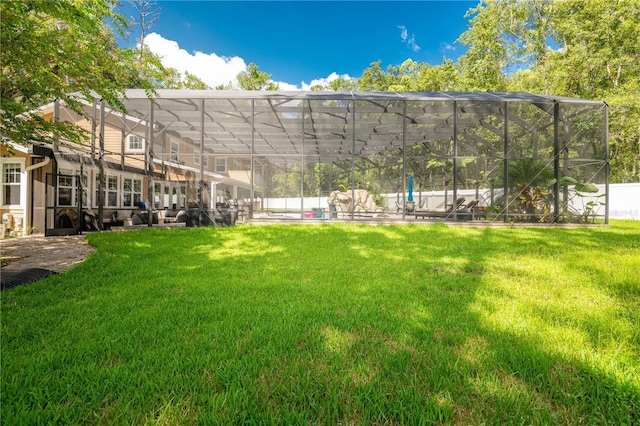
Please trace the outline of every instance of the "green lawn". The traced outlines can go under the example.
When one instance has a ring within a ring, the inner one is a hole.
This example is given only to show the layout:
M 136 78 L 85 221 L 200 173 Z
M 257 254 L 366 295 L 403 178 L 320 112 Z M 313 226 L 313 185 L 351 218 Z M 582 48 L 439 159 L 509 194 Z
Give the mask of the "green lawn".
M 467 228 L 451 226 L 282 225 L 187 229 L 181 228 L 99 233 L 86 236 L 98 249 L 87 261 L 63 274 L 1 293 L 1 412 L 3 424 L 433 424 L 640 424 L 640 221 L 614 221 L 610 227 L 582 228 Z

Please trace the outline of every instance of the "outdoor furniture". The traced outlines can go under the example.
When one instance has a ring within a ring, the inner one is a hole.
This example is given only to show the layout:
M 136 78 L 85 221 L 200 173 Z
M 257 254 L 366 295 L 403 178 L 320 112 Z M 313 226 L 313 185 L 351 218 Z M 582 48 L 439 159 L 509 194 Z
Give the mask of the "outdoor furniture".
M 474 220 L 486 216 L 486 212 L 479 207 L 479 201 L 475 199 L 464 205 L 465 198 L 461 197 L 456 200 L 457 209 L 455 211 L 455 218 L 458 220 Z M 414 214 L 417 220 L 418 217 L 425 218 L 444 218 L 446 219 L 454 217 L 454 213 L 453 204 L 449 204 L 446 209 L 435 209 L 417 210 Z
M 473 220 L 481 216 L 485 216 L 485 212 L 480 210 L 478 207 L 479 201 L 474 199 L 465 205 L 460 206 L 460 207 L 456 212 L 456 218 L 460 220 Z
M 148 210 L 137 213 L 132 216 L 132 221 L 133 225 L 139 225 L 148 224 L 149 216 L 149 212 Z M 158 224 L 158 216 L 156 212 L 153 212 L 151 218 L 152 216 L 152 224 Z
M 458 197 L 454 204 L 447 204 L 445 209 L 438 208 L 428 209 L 421 209 L 417 210 L 412 214 L 417 218 L 447 218 L 453 216 L 454 209 L 454 205 L 455 205 L 457 210 L 465 208 L 465 197 Z
M 333 203 L 328 203 L 329 213 L 329 218 L 333 219 L 337 218 L 337 212 L 336 205 Z
M 241 198 L 237 200 L 238 219 L 242 221 L 249 218 L 249 205 L 245 200 Z
M 325 217 L 324 212 L 324 208 L 318 207 L 316 208 L 312 208 L 312 212 L 313 210 L 316 214 L 316 218 L 320 219 Z

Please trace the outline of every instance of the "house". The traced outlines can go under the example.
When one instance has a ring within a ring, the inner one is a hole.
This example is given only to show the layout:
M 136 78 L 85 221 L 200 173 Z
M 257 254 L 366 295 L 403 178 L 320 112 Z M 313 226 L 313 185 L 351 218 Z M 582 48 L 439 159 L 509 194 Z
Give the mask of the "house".
M 147 121 L 114 111 L 96 101 L 94 105 L 84 103 L 84 117 L 56 102 L 41 107 L 38 112 L 47 119 L 65 120 L 74 123 L 88 132 L 84 145 L 71 144 L 62 140 L 52 146 L 33 144 L 26 146 L 10 143 L 1 146 L 2 196 L 0 210 L 5 230 L 14 233 L 43 233 L 50 235 L 71 233 L 77 224 L 80 210 L 95 217 L 98 227 L 115 219 L 121 220 L 130 218 L 149 205 L 162 216 L 173 216 L 180 210 L 197 209 L 211 213 L 217 205 L 231 198 L 248 197 L 250 184 L 250 168 L 242 158 L 213 156 L 201 153 L 193 142 L 180 137 L 170 129 L 163 129 L 154 134 L 154 152 L 148 145 L 149 126 Z M 99 190 L 102 184 L 102 198 Z

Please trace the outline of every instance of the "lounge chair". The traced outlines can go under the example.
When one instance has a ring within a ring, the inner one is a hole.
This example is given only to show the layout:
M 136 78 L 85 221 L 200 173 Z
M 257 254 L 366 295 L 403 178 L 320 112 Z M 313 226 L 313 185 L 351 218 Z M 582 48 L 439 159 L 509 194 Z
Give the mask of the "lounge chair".
M 478 207 L 479 201 L 474 199 L 465 205 L 460 206 L 456 212 L 456 218 L 462 220 L 472 220 L 484 214 L 480 211 Z
M 444 208 L 422 209 L 417 210 L 413 213 L 416 219 L 420 217 L 423 218 L 447 218 L 453 216 L 454 208 L 459 211 L 467 206 L 463 203 L 465 202 L 465 197 L 457 197 L 455 204 L 449 204 Z M 472 201 L 476 201 L 476 205 L 477 203 L 476 199 Z

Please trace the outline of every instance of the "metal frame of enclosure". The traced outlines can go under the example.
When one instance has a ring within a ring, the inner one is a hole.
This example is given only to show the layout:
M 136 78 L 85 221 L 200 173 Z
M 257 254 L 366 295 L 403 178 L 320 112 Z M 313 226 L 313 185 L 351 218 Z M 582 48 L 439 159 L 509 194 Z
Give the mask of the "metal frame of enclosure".
M 605 102 L 523 93 L 400 93 L 284 92 L 160 90 L 150 99 L 144 91 L 129 90 L 124 101 L 127 116 L 135 117 L 145 131 L 144 155 L 149 174 L 148 199 L 158 200 L 153 184 L 179 178 L 189 180 L 188 204 L 203 209 L 232 200 L 248 219 L 393 220 L 480 221 L 502 223 L 608 222 L 608 107 Z M 123 137 L 135 129 L 122 129 Z

